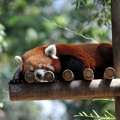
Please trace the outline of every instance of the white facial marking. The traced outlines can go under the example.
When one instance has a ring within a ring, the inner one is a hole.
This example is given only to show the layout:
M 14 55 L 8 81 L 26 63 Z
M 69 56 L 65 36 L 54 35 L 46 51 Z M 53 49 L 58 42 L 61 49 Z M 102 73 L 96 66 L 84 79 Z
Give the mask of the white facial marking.
M 47 63 L 47 67 L 51 70 L 54 71 L 54 67 L 52 65 L 48 64 Z
M 42 69 L 45 67 L 45 64 L 39 64 L 39 68 Z
M 57 52 L 56 47 L 55 45 L 52 45 L 48 46 L 45 50 L 45 54 L 48 56 L 50 56 L 54 59 L 58 59 L 58 57 L 56 55 Z
M 30 66 L 30 71 L 34 71 L 34 70 L 33 66 Z
M 46 70 L 44 69 L 39 69 L 34 72 L 36 80 L 40 81 L 44 79 L 44 74 L 45 76 Z
M 39 64 L 39 68 L 42 68 L 43 65 L 41 64 Z
M 19 63 L 21 64 L 19 65 L 23 65 L 23 62 L 22 57 L 18 56 L 15 56 L 15 60 Z

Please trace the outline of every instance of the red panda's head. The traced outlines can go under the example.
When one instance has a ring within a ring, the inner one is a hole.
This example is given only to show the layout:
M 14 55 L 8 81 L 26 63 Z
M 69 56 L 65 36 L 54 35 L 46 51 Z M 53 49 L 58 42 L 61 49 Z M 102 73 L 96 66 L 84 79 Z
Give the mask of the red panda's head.
M 43 79 L 41 78 L 43 78 L 45 73 L 49 70 L 55 72 L 59 72 L 61 67 L 60 64 L 59 58 L 57 57 L 56 52 L 57 52 L 56 50 L 56 46 L 54 45 L 47 45 L 45 46 L 37 47 L 29 51 L 24 54 L 23 55 L 22 57 L 18 56 L 15 56 L 16 61 L 20 63 L 21 67 L 21 71 L 24 75 L 25 74 L 28 72 L 33 72 L 35 74 L 35 78 L 39 81 Z

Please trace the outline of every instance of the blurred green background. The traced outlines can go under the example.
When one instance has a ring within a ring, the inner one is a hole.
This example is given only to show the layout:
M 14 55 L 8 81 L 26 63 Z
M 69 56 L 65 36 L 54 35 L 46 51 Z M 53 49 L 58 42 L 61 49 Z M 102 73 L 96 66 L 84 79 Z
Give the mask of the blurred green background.
M 11 102 L 9 98 L 8 83 L 12 78 L 14 71 L 17 69 L 18 65 L 14 58 L 15 55 L 22 55 L 26 51 L 40 45 L 51 43 L 69 43 L 98 42 L 111 42 L 111 25 L 110 0 L 0 0 L 0 120 L 61 120 L 83 120 L 86 118 L 74 118 L 73 115 L 77 114 L 82 111 L 84 111 L 89 114 L 93 109 L 101 115 L 107 110 L 114 115 L 114 102 L 106 101 L 100 101 L 82 100 L 78 100 L 74 101 L 70 100 L 64 101 L 31 101 Z

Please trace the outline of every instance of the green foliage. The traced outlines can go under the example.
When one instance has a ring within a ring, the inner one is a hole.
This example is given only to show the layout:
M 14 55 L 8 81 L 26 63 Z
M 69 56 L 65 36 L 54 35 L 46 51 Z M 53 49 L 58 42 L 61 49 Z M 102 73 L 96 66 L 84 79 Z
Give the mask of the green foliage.
M 7 46 L 7 43 L 5 41 L 6 32 L 5 34 L 5 28 L 0 22 L 0 53 L 1 53 L 3 49 Z
M 88 40 L 95 42 L 98 42 L 96 41 L 92 38 L 88 36 L 84 36 L 83 34 L 79 33 L 79 31 L 77 29 L 73 30 L 72 30 L 68 28 L 63 24 L 55 21 L 51 21 L 44 18 L 44 19 L 50 23 L 51 23 L 67 31 L 72 33 L 85 39 Z
M 115 115 L 114 108 L 114 100 L 112 99 L 100 99 L 96 100 L 97 99 L 93 100 L 84 100 L 68 101 L 62 101 L 67 107 L 67 111 L 70 115 L 68 116 L 68 120 L 84 120 L 86 118 L 86 120 L 87 120 L 91 119 L 86 117 L 86 115 L 84 119 L 84 116 L 82 116 L 82 117 L 78 115 L 80 117 L 72 117 L 78 113 L 83 113 L 81 112 L 85 111 L 85 113 L 91 113 L 92 110 L 93 112 L 93 110 L 97 112 L 95 113 L 99 113 L 102 118 L 103 116 L 101 115 L 105 114 L 106 109 L 108 111 L 109 111 L 110 114 L 114 116 Z M 88 115 L 90 114 L 86 114 Z
M 89 119 L 94 119 L 94 120 L 116 120 L 115 116 L 112 114 L 108 110 L 105 110 L 104 115 L 102 116 L 97 113 L 95 110 L 92 110 L 93 111 L 93 113 L 87 114 L 86 112 L 83 111 L 79 112 L 79 115 L 74 115 L 74 117 L 82 117 L 82 118 L 86 118 L 86 119 L 89 118 Z M 94 99 L 94 100 L 91 100 L 95 102 L 95 101 L 104 101 L 104 102 L 107 101 L 107 102 L 114 102 L 115 100 L 114 99 Z M 105 108 L 109 109 L 106 106 Z M 109 110 L 110 110 L 110 109 Z
M 99 26 L 102 26 L 102 24 L 109 26 L 107 25 L 111 25 L 111 12 L 110 11 L 111 7 L 110 6 L 111 0 L 77 0 L 73 3 L 76 4 L 76 9 L 79 10 L 80 10 L 84 8 L 88 7 L 88 5 L 93 4 L 96 6 L 97 6 L 97 10 L 93 12 L 91 11 L 94 9 L 89 8 L 91 12 L 91 17 L 90 21 L 96 19 Z
M 106 110 L 104 116 L 100 116 L 94 109 L 92 114 L 91 112 L 89 115 L 83 111 L 82 113 L 79 113 L 79 115 L 74 115 L 74 117 L 78 117 L 89 118 L 97 120 L 116 120 L 116 119 L 111 113 Z
M 12 120 L 39 120 L 42 118 L 40 117 L 41 115 L 39 111 L 41 111 L 41 108 L 39 104 L 38 106 L 33 102 L 4 102 L 4 108 L 3 106 L 2 110 L 5 111 L 5 117 L 1 118 L 1 120 L 9 120 L 7 119 Z

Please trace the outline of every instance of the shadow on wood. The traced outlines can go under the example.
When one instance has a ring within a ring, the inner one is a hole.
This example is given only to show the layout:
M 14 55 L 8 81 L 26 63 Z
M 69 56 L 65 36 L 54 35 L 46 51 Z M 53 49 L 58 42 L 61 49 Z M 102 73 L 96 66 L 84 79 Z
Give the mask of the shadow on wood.
M 116 96 L 120 96 L 120 79 L 115 79 L 111 80 L 101 80 L 83 81 L 82 80 L 67 82 L 56 82 L 48 83 L 26 84 L 9 84 L 10 99 L 14 101 L 31 100 L 62 100 L 71 99 L 75 100 L 80 99 L 85 99 L 102 98 L 113 98 Z

